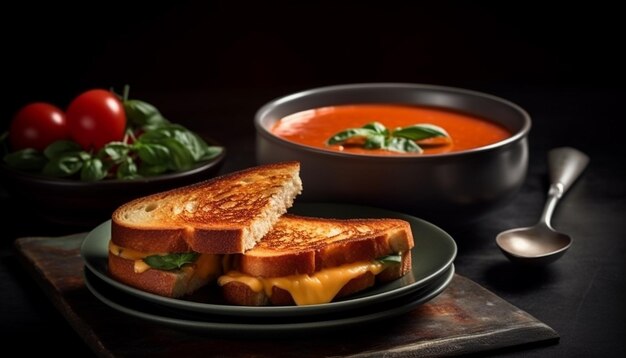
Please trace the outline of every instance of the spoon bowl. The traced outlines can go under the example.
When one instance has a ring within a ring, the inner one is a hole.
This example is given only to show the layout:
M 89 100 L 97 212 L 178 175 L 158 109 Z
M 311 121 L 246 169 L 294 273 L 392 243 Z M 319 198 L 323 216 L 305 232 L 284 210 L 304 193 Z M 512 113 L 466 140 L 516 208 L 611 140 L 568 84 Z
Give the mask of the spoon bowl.
M 548 157 L 550 171 L 551 183 L 547 201 L 541 218 L 535 226 L 507 230 L 497 235 L 496 243 L 503 253 L 513 262 L 534 265 L 544 265 L 554 262 L 564 254 L 571 247 L 572 240 L 570 236 L 556 231 L 550 225 L 552 215 L 559 200 L 577 179 L 588 164 L 589 160 L 588 156 L 576 149 L 564 147 L 551 150 Z
M 571 245 L 572 241 L 571 237 L 563 233 L 557 232 L 544 225 L 539 225 L 535 226 L 508 230 L 501 233 L 496 237 L 497 244 L 505 255 L 512 261 L 520 263 L 529 263 L 542 265 L 551 263 L 555 261 L 563 255 Z

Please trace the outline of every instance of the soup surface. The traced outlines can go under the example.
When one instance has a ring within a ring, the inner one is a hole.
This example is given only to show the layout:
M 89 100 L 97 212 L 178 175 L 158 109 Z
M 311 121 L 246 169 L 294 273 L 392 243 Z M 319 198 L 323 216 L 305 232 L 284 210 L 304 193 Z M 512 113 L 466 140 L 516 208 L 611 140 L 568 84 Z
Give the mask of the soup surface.
M 327 150 L 346 152 L 358 154 L 393 155 L 414 155 L 435 154 L 466 150 L 480 147 L 495 143 L 510 137 L 511 133 L 504 127 L 490 121 L 477 117 L 456 112 L 434 108 L 405 105 L 385 104 L 356 104 L 324 107 L 300 112 L 285 117 L 276 122 L 271 133 L 290 141 Z M 358 128 L 372 122 L 380 122 L 391 131 L 395 128 L 427 123 L 442 127 L 450 136 L 450 140 L 443 140 L 435 138 L 417 142 L 424 150 L 423 154 L 409 153 L 402 153 L 381 149 L 369 149 L 354 145 L 326 145 L 327 140 L 337 133 L 350 128 Z

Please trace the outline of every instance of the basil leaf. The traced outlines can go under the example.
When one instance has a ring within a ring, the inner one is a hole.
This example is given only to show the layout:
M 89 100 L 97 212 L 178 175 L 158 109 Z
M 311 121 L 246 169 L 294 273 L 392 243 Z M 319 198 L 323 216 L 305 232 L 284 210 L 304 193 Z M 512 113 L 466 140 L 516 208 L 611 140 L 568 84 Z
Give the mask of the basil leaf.
M 168 131 L 167 131 L 162 128 L 158 128 L 153 130 L 145 132 L 140 136 L 137 138 L 137 142 L 142 143 L 157 143 L 162 140 L 166 138 L 170 138 L 171 136 Z
M 139 177 L 137 167 L 132 157 L 125 157 L 121 164 L 117 167 L 116 177 L 119 179 L 133 179 Z
M 42 171 L 44 175 L 56 177 L 67 177 L 72 175 L 78 172 L 82 168 L 84 159 L 86 152 L 81 152 L 75 153 L 66 154 L 51 160 L 44 166 Z
M 182 126 L 174 124 L 169 124 L 148 132 L 147 132 L 140 136 L 138 140 L 142 143 L 156 143 L 163 144 L 164 139 L 174 139 L 187 149 L 192 156 L 194 161 L 198 161 L 202 160 L 208 156 L 213 157 L 222 152 L 215 149 L 208 149 L 209 147 L 203 139 L 198 136 L 198 135 Z
M 80 177 L 81 181 L 97 181 L 103 179 L 107 176 L 107 171 L 104 166 L 102 162 L 99 158 L 91 158 L 84 162 L 81 170 Z
M 193 132 L 189 131 L 190 134 L 194 137 L 193 141 L 195 142 L 193 146 L 197 148 L 197 152 L 192 152 L 193 157 L 197 161 L 203 161 L 208 160 L 214 158 L 223 152 L 223 148 L 219 146 L 209 146 L 200 136 Z
M 197 162 L 198 161 L 205 160 L 208 154 L 207 153 L 210 149 L 209 145 L 198 135 L 194 132 L 188 131 L 192 137 L 193 146 L 192 154 Z M 212 156 L 216 156 L 219 152 L 218 153 Z M 220 151 L 221 153 L 221 148 Z
M 77 152 L 82 150 L 81 146 L 77 143 L 73 141 L 67 140 L 59 140 L 61 141 L 56 141 L 47 146 L 43 152 L 45 156 L 49 159 L 54 159 L 68 153 Z
M 364 148 L 369 149 L 376 149 L 383 148 L 385 145 L 385 136 L 381 134 L 377 134 L 366 137 L 366 140 L 364 144 Z
M 195 134 L 185 129 L 183 130 L 173 130 L 174 135 L 173 138 L 185 147 L 190 153 L 195 161 L 199 160 L 205 153 L 206 143 Z
M 150 165 L 146 163 L 142 163 L 138 168 L 138 174 L 142 176 L 152 176 L 156 175 L 161 174 L 167 171 L 168 169 L 167 165 L 155 164 L 157 165 Z
M 137 148 L 137 152 L 142 161 L 150 165 L 158 165 L 166 163 L 170 160 L 171 156 L 170 150 L 165 146 L 161 144 L 155 143 L 138 143 Z
M 209 146 L 205 147 L 203 156 L 198 160 L 203 161 L 204 161 L 212 159 L 216 157 L 222 153 L 224 149 L 223 147 L 217 146 Z
M 149 103 L 138 100 L 126 100 L 123 104 L 128 121 L 135 127 L 151 127 L 153 128 L 157 126 L 169 123 L 161 114 L 156 107 Z
M 374 130 L 367 128 L 351 128 L 333 135 L 327 142 L 328 145 L 341 144 L 349 139 L 356 138 L 365 138 L 379 134 Z
M 194 163 L 194 159 L 190 151 L 186 147 L 176 140 L 172 138 L 168 138 L 161 141 L 162 144 L 169 149 L 170 153 L 170 157 L 168 162 L 164 163 L 172 170 L 179 171 L 190 169 Z
M 397 137 L 392 137 L 387 139 L 384 148 L 385 149 L 392 151 L 404 153 L 406 152 L 417 153 L 421 153 L 423 152 L 422 148 L 413 141 L 413 140 L 405 138 Z
M 139 141 L 146 142 L 153 142 L 162 140 L 168 138 L 172 138 L 176 136 L 176 131 L 187 131 L 187 129 L 182 126 L 175 124 L 168 124 L 149 131 L 147 131 L 138 138 Z
M 109 158 L 113 162 L 118 164 L 122 162 L 128 155 L 131 149 L 131 146 L 125 143 L 121 142 L 110 142 L 103 147 L 98 153 L 98 157 L 102 159 Z
M 89 160 L 92 157 L 90 153 L 83 151 L 79 151 L 81 152 L 71 152 L 67 154 L 70 155 L 75 155 L 77 156 L 83 161 Z
M 449 137 L 448 133 L 442 128 L 434 125 L 428 124 L 417 124 L 397 129 L 392 132 L 392 136 L 410 139 L 416 141 L 434 137 Z
M 4 160 L 7 165 L 15 169 L 33 171 L 38 171 L 42 169 L 46 164 L 47 160 L 44 155 L 40 152 L 32 148 L 28 148 L 20 150 L 8 154 L 4 156 Z
M 165 270 L 169 270 L 180 269 L 183 265 L 187 264 L 192 263 L 198 258 L 199 254 L 194 252 L 190 252 L 188 253 L 176 253 L 165 255 L 153 255 L 145 257 L 143 261 L 151 267 L 156 269 Z
M 398 264 L 402 262 L 402 258 L 400 254 L 396 254 L 392 255 L 388 255 L 383 257 L 378 258 L 377 261 L 384 263 Z
M 379 122 L 372 122 L 363 126 L 362 128 L 374 130 L 377 133 L 382 134 L 386 137 L 389 133 L 389 132 L 385 126 Z
M 189 150 L 195 160 L 201 158 L 204 153 L 204 149 L 207 145 L 201 138 L 194 133 L 182 126 L 173 124 L 161 129 L 161 132 L 166 133 L 171 138 L 177 141 L 182 145 Z

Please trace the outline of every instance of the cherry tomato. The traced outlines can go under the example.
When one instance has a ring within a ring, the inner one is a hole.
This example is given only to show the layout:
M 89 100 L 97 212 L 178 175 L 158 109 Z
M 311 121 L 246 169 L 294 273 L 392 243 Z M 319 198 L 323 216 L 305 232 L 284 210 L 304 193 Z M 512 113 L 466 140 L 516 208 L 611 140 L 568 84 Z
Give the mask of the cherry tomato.
M 26 148 L 33 148 L 42 151 L 50 144 L 55 141 L 69 138 L 69 131 L 67 126 L 66 117 L 62 110 L 53 105 L 46 103 L 39 102 L 29 104 L 20 109 L 14 118 L 11 125 L 9 135 L 9 139 L 13 150 L 18 150 Z
M 112 141 L 119 141 L 123 139 L 126 125 L 126 116 L 122 104 L 114 94 L 105 90 L 95 89 L 83 93 L 74 99 L 70 104 L 67 110 L 67 122 L 72 139 L 81 145 L 85 150 L 96 149 L 100 149 L 106 144 Z

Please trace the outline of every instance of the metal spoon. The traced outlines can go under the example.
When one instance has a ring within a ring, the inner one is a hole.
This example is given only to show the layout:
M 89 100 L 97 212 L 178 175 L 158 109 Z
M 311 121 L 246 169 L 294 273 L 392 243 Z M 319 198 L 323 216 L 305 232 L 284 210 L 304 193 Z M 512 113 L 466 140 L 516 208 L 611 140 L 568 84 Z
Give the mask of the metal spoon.
M 541 218 L 535 226 L 508 230 L 497 235 L 496 242 L 503 253 L 513 262 L 536 265 L 542 265 L 552 263 L 564 254 L 571 244 L 572 240 L 568 235 L 556 231 L 551 227 L 550 220 L 559 200 L 581 174 L 589 162 L 589 157 L 583 153 L 573 148 L 564 147 L 551 150 L 548 154 L 549 169 L 551 182 L 546 203 Z

